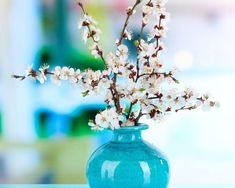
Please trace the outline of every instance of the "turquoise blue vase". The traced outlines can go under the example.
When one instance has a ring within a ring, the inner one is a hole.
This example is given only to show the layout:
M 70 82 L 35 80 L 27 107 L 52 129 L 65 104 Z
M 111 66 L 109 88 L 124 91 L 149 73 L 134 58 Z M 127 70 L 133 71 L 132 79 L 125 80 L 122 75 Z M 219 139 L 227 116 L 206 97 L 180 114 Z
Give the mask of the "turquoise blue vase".
M 96 150 L 91 156 L 88 162 L 87 167 L 87 177 L 90 188 L 167 188 L 168 183 L 170 174 L 169 171 L 169 167 L 167 159 L 162 153 L 162 152 L 150 144 L 143 140 L 141 135 L 141 131 L 148 129 L 148 126 L 141 124 L 142 125 L 131 127 L 124 127 L 114 131 L 113 138 L 109 143 L 105 144 Z

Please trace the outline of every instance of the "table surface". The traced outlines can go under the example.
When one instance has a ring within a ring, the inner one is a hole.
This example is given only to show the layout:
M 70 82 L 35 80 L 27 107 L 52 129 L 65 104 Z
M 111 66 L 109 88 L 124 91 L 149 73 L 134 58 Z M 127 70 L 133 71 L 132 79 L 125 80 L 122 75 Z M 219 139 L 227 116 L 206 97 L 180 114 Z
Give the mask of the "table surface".
M 2 185 L 4 184 L 0 185 L 0 188 L 90 188 L 86 185 L 74 185 L 68 184 L 56 185 L 50 184 L 52 185 L 32 185 Z M 235 188 L 235 185 L 172 185 L 167 188 Z

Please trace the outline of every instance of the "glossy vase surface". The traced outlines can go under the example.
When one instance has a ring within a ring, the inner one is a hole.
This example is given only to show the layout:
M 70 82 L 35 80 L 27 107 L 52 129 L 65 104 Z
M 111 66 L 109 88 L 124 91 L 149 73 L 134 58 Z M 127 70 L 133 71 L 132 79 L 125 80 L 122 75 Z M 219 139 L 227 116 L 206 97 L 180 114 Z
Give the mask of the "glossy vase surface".
M 108 143 L 103 145 L 94 152 L 91 156 L 87 164 L 87 178 L 90 188 L 167 188 L 169 180 L 169 167 L 167 159 L 161 151 L 152 145 L 143 140 L 141 135 L 141 131 L 147 129 L 149 126 L 141 124 L 140 126 L 128 127 L 124 127 L 113 131 L 113 139 Z

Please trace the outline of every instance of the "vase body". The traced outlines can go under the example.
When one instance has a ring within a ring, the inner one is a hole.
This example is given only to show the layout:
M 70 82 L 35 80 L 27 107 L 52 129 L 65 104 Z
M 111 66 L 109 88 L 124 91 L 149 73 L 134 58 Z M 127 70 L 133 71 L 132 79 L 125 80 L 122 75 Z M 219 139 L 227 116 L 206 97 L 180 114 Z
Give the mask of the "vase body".
M 91 156 L 87 164 L 87 177 L 90 188 L 167 188 L 169 180 L 169 167 L 167 159 L 159 150 L 150 144 L 144 141 L 141 136 L 141 131 L 149 127 L 146 125 L 139 125 L 141 126 L 129 127 L 124 127 L 114 131 L 113 139 L 109 143 L 105 144 L 96 150 Z

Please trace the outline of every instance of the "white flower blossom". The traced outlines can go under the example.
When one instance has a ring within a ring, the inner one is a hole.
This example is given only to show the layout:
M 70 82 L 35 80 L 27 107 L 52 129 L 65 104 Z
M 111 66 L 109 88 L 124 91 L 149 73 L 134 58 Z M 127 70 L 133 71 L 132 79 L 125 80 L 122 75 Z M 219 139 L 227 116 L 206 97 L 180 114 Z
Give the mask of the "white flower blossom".
M 25 75 L 28 76 L 32 74 L 33 68 L 33 64 L 32 64 L 28 66 L 27 66 L 25 70 Z
M 55 84 L 59 86 L 61 85 L 61 78 L 62 68 L 60 66 L 56 66 L 53 72 L 52 70 L 52 74 L 53 73 L 51 77 L 51 81 Z
M 132 40 L 132 32 L 127 30 L 128 29 L 125 29 L 124 34 L 125 38 L 128 40 Z
M 100 29 L 92 25 L 93 26 L 90 26 L 91 31 L 94 33 L 93 36 L 94 39 L 96 43 L 98 43 L 100 39 L 100 35 L 101 31 Z
M 112 94 L 110 90 L 107 90 L 105 96 L 105 102 L 108 104 L 113 104 L 113 102 L 112 98 L 113 98 Z
M 84 15 L 84 16 L 80 21 L 78 25 L 78 28 L 81 29 L 84 25 L 85 24 L 97 25 L 97 23 L 92 17 L 85 14 Z
M 144 96 L 145 95 L 145 91 L 142 86 L 138 83 L 132 82 L 131 79 L 128 83 L 127 82 L 123 88 L 123 91 L 122 91 L 125 95 L 125 96 L 128 100 L 128 101 L 132 102 L 136 100 L 138 100 Z
M 115 129 L 119 129 L 120 127 L 120 123 L 123 119 L 123 117 L 116 112 L 115 108 L 109 108 L 111 109 L 107 109 L 97 114 L 95 119 L 95 123 L 101 127 L 104 128 L 108 129 L 107 128 L 114 130 Z
M 111 70 L 110 69 L 106 69 L 102 71 L 102 75 L 105 76 L 109 76 L 111 74 Z
M 116 55 L 124 60 L 126 60 L 128 57 L 128 47 L 126 45 L 122 44 L 120 45 L 119 45 L 117 50 Z
M 159 57 L 155 56 L 157 57 L 151 57 L 149 58 L 149 62 L 151 66 L 155 71 L 159 72 L 162 68 L 163 66 L 161 62 Z
M 199 97 L 199 93 L 192 88 L 188 87 L 186 89 L 185 87 L 184 93 L 183 91 L 182 95 L 185 96 L 185 100 L 187 101 L 190 100 L 194 100 L 198 98 Z
M 88 124 L 91 128 L 91 130 L 97 131 L 101 131 L 105 128 L 103 128 L 96 124 L 92 121 L 89 121 Z
M 87 41 L 89 34 L 89 29 L 88 28 L 84 28 L 83 33 L 82 40 L 83 38 L 84 43 L 87 43 Z
M 147 5 L 144 5 L 142 8 L 143 13 L 149 15 L 147 14 L 151 14 L 151 13 L 153 9 L 154 8 Z
M 145 42 L 143 39 L 140 41 L 140 45 L 139 46 L 141 50 L 138 57 L 142 62 L 145 58 L 146 57 L 150 57 L 154 54 L 156 53 L 156 42 L 149 43 Z
M 121 64 L 122 64 L 120 60 L 121 59 L 119 59 L 111 52 L 107 55 L 106 60 L 107 64 L 110 69 L 115 73 L 118 73 L 118 70 Z
M 153 67 L 151 66 L 145 66 L 145 65 L 141 68 L 143 69 L 143 73 L 151 74 L 153 71 Z
M 73 68 L 63 67 L 62 67 L 60 75 L 61 80 L 68 80 L 71 74 L 73 74 L 74 70 Z
M 148 41 L 150 41 L 156 37 L 166 37 L 167 30 L 168 30 L 167 26 L 164 26 L 163 28 L 163 26 L 160 28 L 159 29 L 157 28 L 152 29 L 152 30 L 148 35 Z
M 99 50 L 98 45 L 99 44 L 95 43 L 91 46 L 91 53 L 95 58 L 99 58 L 99 53 L 98 48 Z
M 132 120 L 127 120 L 124 125 L 125 126 L 129 127 L 134 126 L 135 126 L 135 122 L 131 121 Z
M 156 114 L 152 119 L 158 123 L 160 123 L 164 122 L 165 119 L 165 115 L 163 114 Z
M 155 6 L 164 7 L 168 0 L 152 0 L 152 2 L 153 2 Z
M 82 38 L 85 44 L 87 43 L 87 39 L 89 38 L 93 38 L 92 39 L 95 44 L 94 45 L 98 46 L 97 42 L 98 43 L 100 39 L 99 33 L 100 35 L 101 31 L 101 30 L 97 28 L 97 23 L 92 17 L 87 15 L 86 13 L 83 18 L 84 19 L 81 19 L 78 25 L 79 30 L 80 29 L 83 28 L 83 34 Z M 92 49 L 92 54 L 95 54 L 96 57 L 96 54 Z
M 205 100 L 201 106 L 202 106 L 202 110 L 205 111 L 209 111 L 211 108 L 216 107 L 220 107 L 220 104 L 217 102 L 212 101 L 208 100 Z
M 46 73 L 44 72 L 48 70 L 50 66 L 45 64 L 46 65 L 41 66 L 39 69 L 39 71 L 44 73 Z
M 170 18 L 170 13 L 165 11 L 160 13 L 162 14 L 160 15 L 164 15 L 164 23 L 165 23 L 169 22 Z
M 147 25 L 149 22 L 149 18 L 150 17 L 147 16 L 143 17 L 142 21 L 144 25 Z
M 49 65 L 44 65 L 39 68 L 40 73 L 37 74 L 40 74 L 36 77 L 40 82 L 42 85 L 47 79 L 46 75 L 49 68 Z
M 45 75 L 40 72 L 39 72 L 36 77 L 36 79 L 41 83 L 39 84 L 44 84 L 46 80 L 47 79 Z
M 131 6 L 130 6 L 126 9 L 128 14 L 129 13 L 131 14 L 129 15 L 134 15 L 136 12 L 137 11 L 132 9 L 134 8 Z
M 81 80 L 82 76 L 80 69 L 77 69 L 76 71 L 73 69 L 70 70 L 69 80 L 71 84 L 75 84 L 79 82 Z

